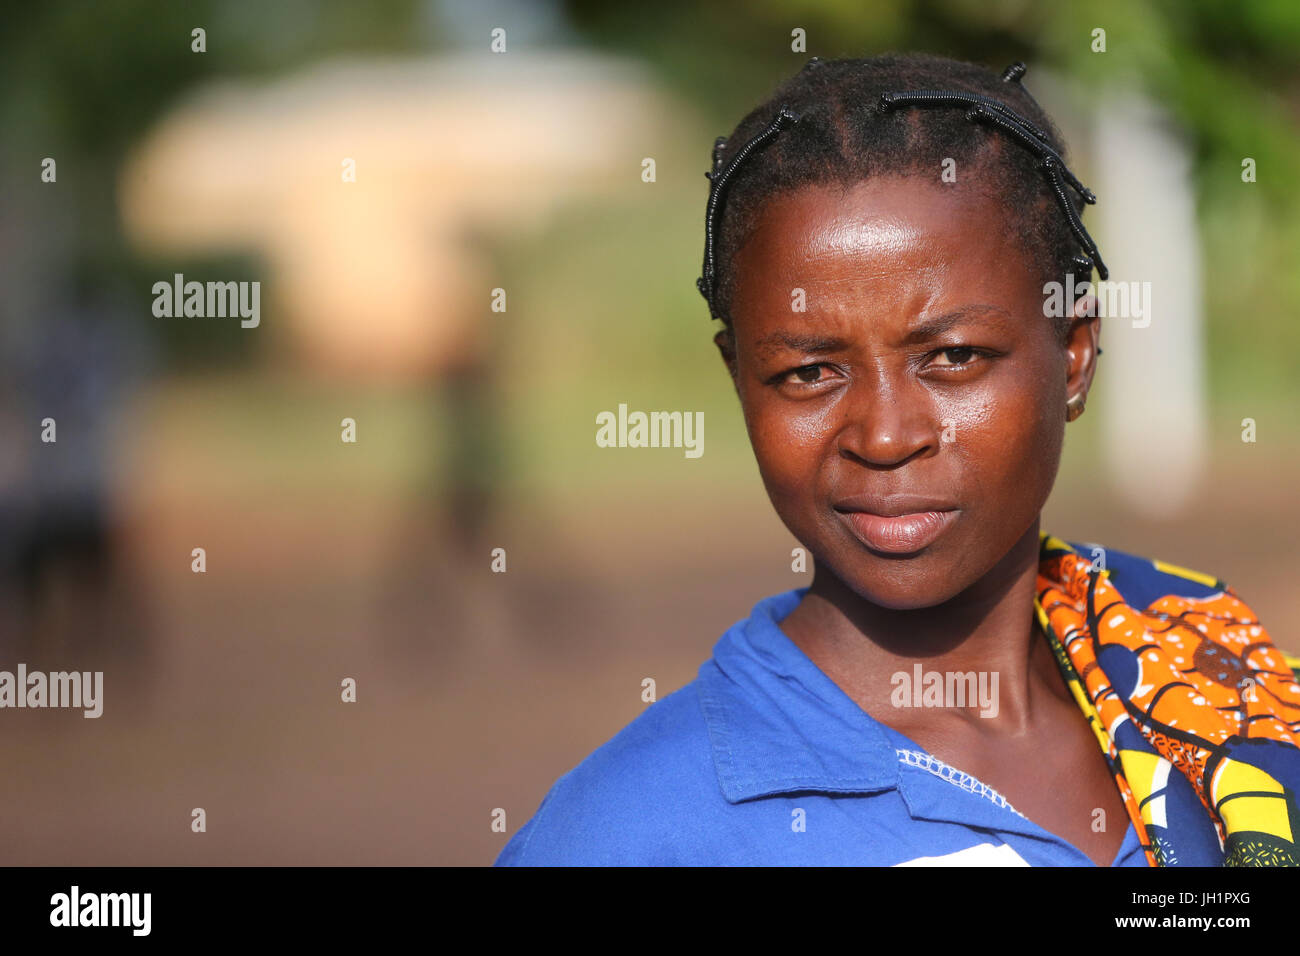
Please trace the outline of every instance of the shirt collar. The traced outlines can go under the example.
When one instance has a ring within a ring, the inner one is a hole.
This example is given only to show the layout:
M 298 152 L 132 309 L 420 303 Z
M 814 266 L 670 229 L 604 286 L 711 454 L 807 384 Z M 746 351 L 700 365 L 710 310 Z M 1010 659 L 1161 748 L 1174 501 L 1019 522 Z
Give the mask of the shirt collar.
M 701 666 L 698 686 L 721 792 L 731 804 L 767 795 L 804 790 L 846 793 L 864 793 L 897 787 L 899 777 L 897 752 L 880 725 L 852 701 L 777 625 L 796 607 L 809 588 L 801 587 L 761 599 L 747 619 L 734 623 L 715 645 L 712 659 Z
M 810 589 L 805 586 L 766 597 L 756 604 L 748 618 L 734 623 L 715 645 L 712 658 L 700 668 L 697 685 L 722 795 L 731 804 L 772 795 L 801 791 L 858 794 L 897 789 L 911 818 L 951 822 L 1041 837 L 1045 832 L 1025 817 L 978 794 L 954 787 L 955 767 L 936 774 L 951 778 L 943 783 L 922 774 L 901 775 L 898 748 L 924 753 L 914 741 L 880 723 L 856 705 L 778 626 Z

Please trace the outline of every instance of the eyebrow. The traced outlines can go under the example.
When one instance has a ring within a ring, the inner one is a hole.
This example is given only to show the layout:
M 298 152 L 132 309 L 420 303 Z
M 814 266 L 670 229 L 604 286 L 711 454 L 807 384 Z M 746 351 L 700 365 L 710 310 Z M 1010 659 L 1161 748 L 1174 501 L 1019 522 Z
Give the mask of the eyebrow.
M 775 352 L 783 348 L 801 352 L 818 354 L 846 350 L 855 343 L 840 336 L 778 330 L 761 337 L 755 344 L 756 350 L 765 353 Z M 994 305 L 977 304 L 963 307 L 941 315 L 927 318 L 922 323 L 910 329 L 901 342 L 905 345 L 915 344 L 938 337 L 955 326 L 976 316 L 987 316 L 999 319 L 1010 319 L 1010 314 L 1005 310 Z
M 801 333 L 778 330 L 762 337 L 755 343 L 756 350 L 765 353 L 777 352 L 783 348 L 801 352 L 814 353 L 822 353 L 845 350 L 851 346 L 852 342 L 843 338 L 812 333 Z
M 977 304 L 962 307 L 945 314 L 927 319 L 921 324 L 911 329 L 903 339 L 903 344 L 916 344 L 939 336 L 965 321 L 978 316 L 987 316 L 1002 320 L 1010 319 L 1010 315 L 1005 309 L 991 305 Z

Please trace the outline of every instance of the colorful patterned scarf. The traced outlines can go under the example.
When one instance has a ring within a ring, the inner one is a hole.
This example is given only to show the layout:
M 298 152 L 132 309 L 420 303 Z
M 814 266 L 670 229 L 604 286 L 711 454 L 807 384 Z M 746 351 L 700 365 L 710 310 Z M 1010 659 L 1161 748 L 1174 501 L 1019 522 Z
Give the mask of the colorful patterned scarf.
M 1104 751 L 1151 866 L 1300 866 L 1300 682 L 1300 661 L 1281 653 L 1251 610 L 1226 583 L 1208 575 L 1100 547 L 1073 545 L 1042 532 L 1035 610 L 1065 679 Z

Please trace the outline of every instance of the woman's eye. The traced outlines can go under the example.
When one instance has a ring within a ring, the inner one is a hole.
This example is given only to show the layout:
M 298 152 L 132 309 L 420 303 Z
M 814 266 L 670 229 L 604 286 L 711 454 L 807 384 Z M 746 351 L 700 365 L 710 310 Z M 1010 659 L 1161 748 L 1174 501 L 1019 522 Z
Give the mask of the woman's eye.
M 821 381 L 821 370 L 826 366 L 818 364 L 801 367 L 790 371 L 784 377 L 788 382 L 792 376 L 796 377 L 801 384 L 814 384 Z
M 969 364 L 976 355 L 976 350 L 972 347 L 952 347 L 940 351 L 937 355 L 946 360 L 935 363 L 941 366 L 960 366 Z

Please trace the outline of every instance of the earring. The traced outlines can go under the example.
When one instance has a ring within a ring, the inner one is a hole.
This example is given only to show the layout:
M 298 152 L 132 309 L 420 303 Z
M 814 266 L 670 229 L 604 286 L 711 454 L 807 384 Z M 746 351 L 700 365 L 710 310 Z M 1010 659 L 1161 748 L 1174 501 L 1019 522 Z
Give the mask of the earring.
M 1076 395 L 1068 399 L 1066 405 L 1067 412 L 1066 417 L 1067 422 L 1071 422 L 1077 419 L 1083 412 L 1085 408 L 1085 397 L 1082 395 Z

